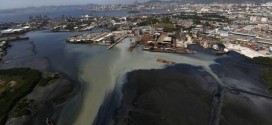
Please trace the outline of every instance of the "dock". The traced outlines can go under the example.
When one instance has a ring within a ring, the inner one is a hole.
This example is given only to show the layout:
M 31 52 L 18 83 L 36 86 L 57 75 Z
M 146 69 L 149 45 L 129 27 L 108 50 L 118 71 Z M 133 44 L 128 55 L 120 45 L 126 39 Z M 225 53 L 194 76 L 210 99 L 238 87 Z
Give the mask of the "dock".
M 130 51 L 134 51 L 132 50 L 137 47 L 137 45 L 141 42 L 138 41 L 136 41 L 133 43 L 132 44 L 129 48 L 128 50 Z
M 143 49 L 144 51 L 155 52 L 169 53 L 184 54 L 194 54 L 197 52 L 192 50 L 186 49 L 176 49 L 172 50 L 170 49 L 166 49 L 154 48 L 152 49 Z
M 129 37 L 127 35 L 122 37 L 121 37 L 114 43 L 107 48 L 108 50 L 112 48 L 118 44 L 126 38 Z
M 106 32 L 104 33 L 93 33 L 80 35 L 76 35 L 71 37 L 66 40 L 68 43 L 75 44 L 88 44 L 103 45 L 107 45 L 107 46 L 111 44 L 112 40 L 111 41 L 111 37 L 114 37 L 114 34 Z
M 109 33 L 103 33 L 101 34 L 96 36 L 91 39 L 91 41 L 96 41 L 96 40 L 101 38 L 107 35 Z

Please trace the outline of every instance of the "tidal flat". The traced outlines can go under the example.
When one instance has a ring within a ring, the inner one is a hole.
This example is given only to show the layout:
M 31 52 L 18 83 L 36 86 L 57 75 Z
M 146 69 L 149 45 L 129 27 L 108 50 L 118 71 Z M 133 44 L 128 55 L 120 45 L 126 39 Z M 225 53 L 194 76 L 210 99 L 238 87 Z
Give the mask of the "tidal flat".
M 222 87 L 241 89 L 245 91 L 264 95 L 268 95 L 266 88 L 260 78 L 260 71 L 265 67 L 253 63 L 246 58 L 234 52 L 224 56 L 216 56 L 209 50 L 205 50 L 198 46 L 193 46 L 189 47 L 199 52 L 194 55 L 187 55 L 144 52 L 140 47 L 131 52 L 127 50 L 130 44 L 130 40 L 126 39 L 111 50 L 107 50 L 106 47 L 99 46 L 77 45 L 72 45 L 65 43 L 66 38 L 79 33 L 53 33 L 44 31 L 26 33 L 30 40 L 12 43 L 12 47 L 8 49 L 8 54 L 3 58 L 8 62 L 0 66 L 1 69 L 20 67 L 29 67 L 43 71 L 47 71 L 60 72 L 73 81 L 73 87 L 67 87 L 70 95 L 66 102 L 57 112 L 56 116 L 53 120 L 59 125 L 86 124 L 104 125 L 109 124 L 140 124 L 139 120 L 145 120 L 145 124 L 156 124 L 155 120 L 161 120 L 166 124 L 190 123 L 197 125 L 200 121 L 208 125 L 209 121 L 212 99 L 215 91 Z M 228 91 L 226 95 L 226 100 L 233 100 L 235 96 L 239 96 L 244 103 L 252 105 L 253 113 L 265 119 L 267 115 L 272 109 L 271 101 L 272 100 L 247 93 L 236 93 L 232 96 L 228 97 L 232 91 Z M 158 58 L 174 61 L 176 65 L 171 66 L 156 62 Z M 231 120 L 232 115 L 227 115 L 222 112 L 222 114 L 227 120 Z M 187 116 L 180 120 L 178 115 Z M 49 107 L 44 107 L 45 110 L 54 109 Z M 228 103 L 223 99 L 223 106 Z M 200 117 L 200 120 L 194 120 Z M 45 119 L 42 115 L 40 118 Z M 61 98 L 56 100 L 63 100 Z

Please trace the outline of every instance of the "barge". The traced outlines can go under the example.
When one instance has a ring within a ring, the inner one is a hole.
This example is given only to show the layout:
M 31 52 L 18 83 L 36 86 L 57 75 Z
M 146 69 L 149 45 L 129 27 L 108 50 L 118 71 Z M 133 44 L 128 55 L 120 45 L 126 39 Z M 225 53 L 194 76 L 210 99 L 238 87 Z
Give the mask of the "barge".
M 171 65 L 174 65 L 175 63 L 176 62 L 165 60 L 160 58 L 159 57 L 156 61 L 160 63 Z

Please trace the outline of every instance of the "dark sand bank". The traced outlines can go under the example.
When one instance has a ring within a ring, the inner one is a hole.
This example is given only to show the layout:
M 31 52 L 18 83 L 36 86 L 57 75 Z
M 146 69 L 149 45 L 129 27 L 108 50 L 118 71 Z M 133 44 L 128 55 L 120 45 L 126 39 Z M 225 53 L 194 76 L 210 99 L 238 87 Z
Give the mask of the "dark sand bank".
M 270 104 L 268 103 L 263 103 L 263 107 L 261 108 L 266 108 L 267 112 L 265 114 L 259 106 L 255 106 L 258 102 L 251 101 L 250 99 L 244 97 L 246 96 L 242 94 L 240 95 L 236 95 L 231 93 L 227 93 L 225 96 L 224 102 L 222 108 L 220 119 L 220 125 L 271 125 L 271 120 L 269 120 L 269 117 L 271 117 L 268 112 L 271 112 L 271 107 L 270 109 L 266 106 Z M 254 95 L 253 97 L 250 98 L 254 98 Z
M 211 70 L 216 74 L 225 85 L 243 90 L 261 94 L 268 94 L 266 90 L 267 88 L 265 87 L 261 77 L 262 72 L 267 68 L 269 68 L 269 66 L 256 64 L 251 60 L 248 58 L 238 54 L 234 52 L 232 52 L 227 56 L 229 57 L 224 58 L 216 59 L 217 64 L 214 64 L 210 66 Z
M 94 122 L 93 121 L 93 125 L 112 125 L 114 122 L 113 115 L 114 117 L 117 108 L 118 108 L 120 101 L 121 93 L 119 92 L 120 88 L 119 87 L 115 87 L 112 92 L 111 92 L 104 98 L 104 102 L 103 103 L 100 107 L 98 113 Z
M 159 70 L 139 70 L 128 73 L 127 81 L 122 90 L 123 94 L 123 99 L 115 117 L 117 125 L 178 125 L 182 124 L 189 125 L 208 125 L 211 115 L 213 92 L 219 88 L 223 87 L 226 90 L 222 96 L 222 104 L 215 108 L 218 112 L 216 119 L 223 125 L 268 125 L 272 124 L 271 118 L 269 117 L 272 110 L 272 100 L 264 96 L 269 96 L 263 82 L 260 78 L 262 71 L 270 66 L 256 64 L 251 60 L 234 52 L 232 52 L 224 58 L 216 59 L 217 64 L 212 64 L 210 67 L 211 69 L 219 79 L 225 87 L 218 85 L 212 76 L 201 68 L 183 64 L 169 67 Z M 227 87 L 232 87 L 241 92 L 235 92 Z
M 193 125 L 208 124 L 210 114 L 212 98 L 212 92 L 216 89 L 217 85 L 215 82 L 215 80 L 199 67 L 195 67 L 188 65 L 176 65 L 176 66 L 165 68 L 167 69 L 155 70 L 144 70 L 134 71 L 129 73 L 127 78 L 127 82 L 123 88 L 123 100 L 119 109 L 116 116 L 117 125 L 173 125 L 189 124 Z
M 224 96 L 224 98 L 220 118 L 220 125 L 271 125 L 272 123 L 271 117 L 272 107 L 272 100 L 268 98 L 259 95 L 269 96 L 267 89 L 264 83 L 261 78 L 261 74 L 264 69 L 272 67 L 267 65 L 262 65 L 254 63 L 254 61 L 235 52 L 231 52 L 227 58 L 218 59 L 215 61 L 219 64 L 215 64 L 210 66 L 212 70 L 221 80 L 224 84 L 228 86 L 233 88 L 238 89 L 238 91 L 228 90 Z

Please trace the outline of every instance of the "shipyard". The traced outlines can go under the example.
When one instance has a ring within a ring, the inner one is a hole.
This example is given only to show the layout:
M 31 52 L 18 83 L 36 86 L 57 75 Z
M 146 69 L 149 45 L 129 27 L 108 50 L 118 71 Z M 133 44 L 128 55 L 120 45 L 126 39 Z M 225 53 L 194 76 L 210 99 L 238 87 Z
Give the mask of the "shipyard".
M 132 50 L 136 47 L 141 47 L 143 51 L 171 53 L 190 54 L 196 53 L 195 51 L 187 49 L 189 45 L 199 44 L 205 48 L 211 48 L 215 50 L 215 54 L 220 55 L 226 54 L 231 51 L 235 51 L 251 58 L 259 56 L 270 57 L 272 41 L 269 34 L 271 34 L 271 23 L 268 16 L 249 15 L 245 14 L 232 15 L 229 13 L 236 13 L 236 11 L 242 11 L 237 7 L 231 8 L 234 9 L 219 14 L 215 12 L 222 11 L 220 7 L 214 8 L 210 8 L 210 6 L 204 6 L 199 8 L 193 5 L 183 5 L 183 10 L 168 9 L 166 13 L 137 14 L 133 14 L 126 16 L 117 16 L 113 17 L 107 16 L 85 15 L 81 15 L 77 17 L 69 17 L 63 16 L 60 18 L 50 18 L 46 16 L 29 17 L 28 22 L 1 24 L 1 36 L 0 41 L 26 40 L 30 38 L 23 35 L 29 31 L 48 30 L 54 32 L 83 32 L 83 34 L 74 36 L 67 38 L 67 43 L 86 43 L 96 45 L 104 45 L 109 46 L 115 44 L 122 37 L 127 36 L 126 38 L 134 39 L 135 43 L 127 49 Z M 98 29 L 102 30 L 98 32 L 91 32 Z M 247 8 L 247 11 L 254 11 Z M 114 7 L 109 9 L 117 9 Z M 97 8 L 90 8 L 101 10 Z M 234 18 L 240 18 L 237 20 Z
M 115 40 L 116 33 L 112 32 L 122 32 L 129 38 L 135 39 L 135 42 L 128 49 L 132 50 L 136 47 L 142 47 L 142 51 L 171 53 L 190 54 L 197 53 L 194 51 L 188 49 L 188 46 L 198 44 L 207 49 L 210 48 L 214 50 L 216 55 L 222 55 L 227 54 L 231 51 L 235 51 L 244 55 L 250 58 L 261 56 L 266 57 L 271 57 L 271 47 L 272 39 L 268 37 L 271 32 L 271 27 L 265 17 L 251 16 L 247 17 L 251 22 L 243 24 L 231 23 L 231 20 L 236 17 L 232 17 L 224 14 L 219 15 L 215 13 L 209 13 L 204 9 L 200 9 L 201 13 L 194 14 L 193 12 L 186 13 L 182 12 L 176 12 L 166 13 L 162 15 L 155 14 L 153 15 L 118 17 L 110 18 L 104 17 L 104 22 L 107 30 L 99 33 L 95 38 L 93 33 L 80 36 L 75 36 L 67 39 L 72 43 L 95 43 L 101 45 L 110 45 L 115 44 L 116 38 Z M 259 21 L 262 24 L 255 24 Z M 205 16 L 210 16 L 210 18 L 205 18 Z M 262 33 L 268 34 L 266 36 Z

